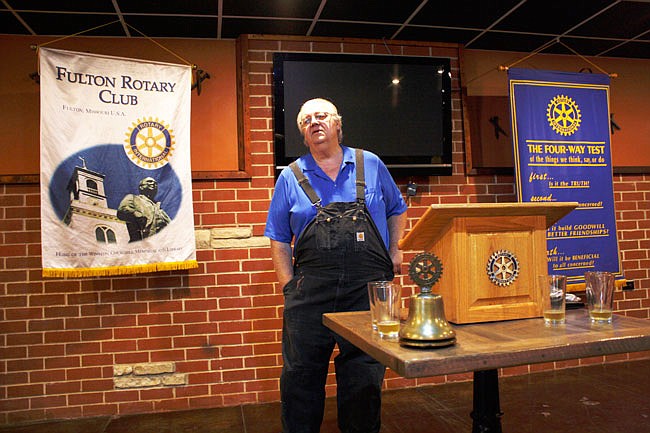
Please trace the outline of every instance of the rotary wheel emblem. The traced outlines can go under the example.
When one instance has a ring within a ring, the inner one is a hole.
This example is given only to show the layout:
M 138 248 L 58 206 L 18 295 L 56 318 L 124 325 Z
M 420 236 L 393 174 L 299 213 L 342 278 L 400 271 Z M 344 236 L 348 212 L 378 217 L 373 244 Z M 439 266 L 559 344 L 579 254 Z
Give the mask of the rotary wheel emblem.
M 572 98 L 562 95 L 558 95 L 551 100 L 547 108 L 547 118 L 550 125 L 556 133 L 566 136 L 574 134 L 579 128 L 581 120 L 581 114 L 577 105 Z
M 150 118 L 146 120 L 138 119 L 128 131 L 124 147 L 128 157 L 137 165 L 146 169 L 154 169 L 166 165 L 173 152 L 175 142 L 174 137 L 168 126 L 157 119 L 153 120 Z
M 500 250 L 492 254 L 487 265 L 487 273 L 491 281 L 498 286 L 508 286 L 517 278 L 519 271 L 519 265 L 515 255 L 508 251 L 504 250 Z
M 416 255 L 410 264 L 409 273 L 410 278 L 421 288 L 427 287 L 430 288 L 438 281 L 442 273 L 442 264 L 438 258 L 438 257 L 431 253 L 424 252 Z

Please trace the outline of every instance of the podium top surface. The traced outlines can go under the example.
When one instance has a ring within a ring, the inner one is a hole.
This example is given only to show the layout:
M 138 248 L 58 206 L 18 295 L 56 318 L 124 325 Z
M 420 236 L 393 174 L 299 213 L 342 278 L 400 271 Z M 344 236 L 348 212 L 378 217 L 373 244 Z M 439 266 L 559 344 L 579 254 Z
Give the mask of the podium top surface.
M 437 204 L 431 205 L 408 233 L 399 242 L 400 249 L 407 250 L 419 250 L 428 248 L 436 237 L 447 225 L 452 219 L 462 217 L 509 217 L 542 215 L 546 217 L 546 223 L 547 229 L 578 206 L 578 202 L 566 202 L 536 203 L 530 202 L 518 203 L 474 203 L 452 204 Z

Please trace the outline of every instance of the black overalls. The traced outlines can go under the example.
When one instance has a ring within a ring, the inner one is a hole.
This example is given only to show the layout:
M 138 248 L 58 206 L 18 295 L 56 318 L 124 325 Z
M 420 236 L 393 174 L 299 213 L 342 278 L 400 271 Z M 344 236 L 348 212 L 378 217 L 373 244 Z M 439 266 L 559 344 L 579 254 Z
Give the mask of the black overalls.
M 326 380 L 330 358 L 336 342 L 340 354 L 334 359 L 337 383 L 338 424 L 343 433 L 378 433 L 380 428 L 381 390 L 385 368 L 371 357 L 322 325 L 322 313 L 369 310 L 367 282 L 375 280 L 389 280 L 393 279 L 392 262 L 385 245 L 365 205 L 365 182 L 362 150 L 356 149 L 357 197 L 356 202 L 335 202 L 322 207 L 319 198 L 305 176 L 294 162 L 291 167 L 301 186 L 317 209 L 317 215 L 306 227 L 296 242 L 294 250 L 294 277 L 284 288 L 284 303 L 282 346 L 284 364 L 281 377 L 282 419 L 284 433 L 318 433 L 323 417 Z

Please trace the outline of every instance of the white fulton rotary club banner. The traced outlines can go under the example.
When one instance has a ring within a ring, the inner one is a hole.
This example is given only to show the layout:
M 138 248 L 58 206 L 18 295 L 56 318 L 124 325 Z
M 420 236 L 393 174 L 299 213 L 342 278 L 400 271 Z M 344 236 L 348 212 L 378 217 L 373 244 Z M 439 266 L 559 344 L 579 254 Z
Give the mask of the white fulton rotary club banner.
M 187 66 L 41 48 L 39 52 L 41 96 L 40 148 L 41 154 L 41 219 L 43 275 L 51 277 L 112 275 L 193 268 L 197 266 L 194 233 L 190 156 L 191 67 Z

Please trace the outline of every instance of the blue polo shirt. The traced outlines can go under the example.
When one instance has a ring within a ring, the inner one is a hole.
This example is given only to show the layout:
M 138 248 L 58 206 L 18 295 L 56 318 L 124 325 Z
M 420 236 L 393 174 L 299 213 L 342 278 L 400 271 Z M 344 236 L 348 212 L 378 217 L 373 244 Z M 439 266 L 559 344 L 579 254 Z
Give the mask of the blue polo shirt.
M 291 169 L 287 166 L 280 174 L 275 187 L 269 210 L 264 234 L 272 240 L 289 243 L 300 235 L 306 226 L 316 216 L 316 209 L 298 183 Z M 399 190 L 383 162 L 373 153 L 364 150 L 365 192 L 365 199 L 368 210 L 388 250 L 389 236 L 387 221 L 389 217 L 402 214 L 407 210 L 407 206 Z M 329 178 L 317 164 L 310 153 L 299 158 L 298 164 L 320 198 L 322 206 L 335 202 L 352 202 L 356 200 L 356 167 L 354 150 L 342 145 L 343 153 L 342 167 L 335 182 Z

